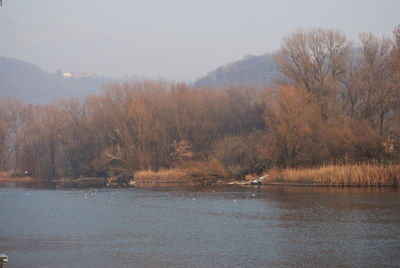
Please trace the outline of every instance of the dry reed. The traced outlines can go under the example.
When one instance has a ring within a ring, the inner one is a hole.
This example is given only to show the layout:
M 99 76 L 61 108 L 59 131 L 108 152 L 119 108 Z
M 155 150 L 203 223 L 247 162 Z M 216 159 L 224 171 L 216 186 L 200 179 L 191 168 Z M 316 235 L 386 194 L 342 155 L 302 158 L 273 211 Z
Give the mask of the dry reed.
M 397 187 L 400 177 L 400 165 L 398 164 L 385 165 L 373 164 L 361 164 L 357 165 L 329 165 L 316 168 L 286 169 L 273 169 L 269 171 L 269 175 L 264 183 L 302 184 L 307 185 L 334 186 L 382 187 L 391 186 Z
M 189 175 L 185 170 L 178 168 L 173 168 L 171 169 L 162 169 L 158 171 L 146 170 L 137 171 L 134 175 L 134 179 L 137 181 L 144 182 L 186 182 L 189 180 L 188 174 Z
M 214 159 L 208 161 L 187 161 L 181 162 L 179 166 L 174 168 L 168 169 L 162 169 L 158 171 L 146 170 L 137 171 L 134 175 L 134 179 L 135 181 L 147 183 L 148 182 L 164 182 L 185 183 L 190 182 L 205 183 L 223 178 L 226 176 L 222 164 L 218 161 Z
M 10 172 L 0 172 L 0 182 L 28 182 L 34 180 L 32 177 L 24 176 L 23 177 L 13 176 L 14 175 Z

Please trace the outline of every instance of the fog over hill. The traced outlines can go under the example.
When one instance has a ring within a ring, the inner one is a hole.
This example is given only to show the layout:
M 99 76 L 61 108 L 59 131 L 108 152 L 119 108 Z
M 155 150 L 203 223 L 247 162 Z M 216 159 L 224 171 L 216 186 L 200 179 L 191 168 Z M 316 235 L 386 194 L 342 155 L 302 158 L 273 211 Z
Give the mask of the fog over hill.
M 11 97 L 17 97 L 25 103 L 47 103 L 55 99 L 65 97 L 82 97 L 100 93 L 103 85 L 107 83 L 140 80 L 135 76 L 128 76 L 112 79 L 108 79 L 100 76 L 84 73 L 75 73 L 64 71 L 59 71 L 55 73 L 46 72 L 37 65 L 16 59 L 4 57 L 0 57 L 0 98 Z M 194 86 L 212 85 L 217 87 L 226 86 L 232 83 L 239 83 L 252 84 L 264 87 L 271 86 L 271 77 L 277 73 L 277 67 L 273 61 L 271 54 L 265 54 L 260 56 L 246 56 L 242 60 L 220 67 L 194 82 Z
M 54 99 L 62 97 L 81 97 L 90 95 L 100 93 L 102 84 L 112 81 L 95 75 L 63 72 L 60 71 L 54 74 L 46 72 L 38 66 L 34 64 L 11 58 L 4 57 L 0 57 L 0 98 L 11 97 L 16 97 L 26 103 L 47 103 Z
M 252 84 L 260 86 L 269 86 L 272 84 L 271 77 L 277 73 L 277 67 L 272 58 L 272 54 L 266 54 L 259 56 L 245 56 L 242 60 L 220 67 L 195 81 L 194 84 L 199 87 L 206 85 L 219 87 L 228 85 L 232 83 Z

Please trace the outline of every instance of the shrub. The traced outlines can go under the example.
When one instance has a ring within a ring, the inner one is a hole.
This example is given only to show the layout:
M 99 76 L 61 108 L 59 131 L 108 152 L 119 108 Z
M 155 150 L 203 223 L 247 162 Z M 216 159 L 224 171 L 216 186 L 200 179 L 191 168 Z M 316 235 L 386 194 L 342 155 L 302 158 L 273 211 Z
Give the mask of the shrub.
M 213 151 L 215 156 L 223 165 L 228 176 L 238 178 L 244 177 L 246 174 L 253 173 L 262 173 L 268 166 L 268 162 L 264 157 L 263 151 L 261 149 L 263 146 L 263 135 L 261 131 L 257 131 L 245 136 L 228 136 L 217 141 L 214 145 L 214 149 Z

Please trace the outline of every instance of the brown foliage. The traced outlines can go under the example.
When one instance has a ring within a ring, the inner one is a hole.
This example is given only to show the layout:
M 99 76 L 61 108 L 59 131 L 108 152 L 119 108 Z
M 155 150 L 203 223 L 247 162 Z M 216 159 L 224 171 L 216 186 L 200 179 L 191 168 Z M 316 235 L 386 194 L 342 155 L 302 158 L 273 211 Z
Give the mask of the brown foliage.
M 387 38 L 379 39 L 371 34 L 360 34 L 362 48 L 353 49 L 342 33 L 333 30 L 315 29 L 308 31 L 299 30 L 284 39 L 280 51 L 274 56 L 282 74 L 283 84 L 265 94 L 264 99 L 254 86 L 233 84 L 221 89 L 206 86 L 199 88 L 180 83 L 167 83 L 159 81 L 141 81 L 121 84 L 117 83 L 106 85 L 103 94 L 82 99 L 71 98 L 45 105 L 23 105 L 19 100 L 5 100 L 0 103 L 0 171 L 11 171 L 17 174 L 28 170 L 35 178 L 111 176 L 129 178 L 139 170 L 154 170 L 142 176 L 175 179 L 190 176 L 194 179 L 207 181 L 226 176 L 239 177 L 254 173 L 261 173 L 272 166 L 282 167 L 315 166 L 328 161 L 346 159 L 350 162 L 362 162 L 377 158 L 382 159 L 399 160 L 400 140 L 400 67 L 400 29 L 396 27 L 393 40 Z M 395 145 L 390 152 L 385 152 L 383 144 Z M 163 171 L 172 168 L 169 172 Z
M 293 166 L 301 162 L 306 162 L 311 160 L 310 150 L 317 144 L 317 136 L 321 123 L 321 119 L 319 107 L 312 93 L 308 92 L 303 88 L 297 88 L 289 86 L 283 86 L 276 91 L 275 95 L 270 98 L 270 102 L 266 104 L 266 109 L 264 115 L 268 129 L 268 135 L 266 140 L 267 144 L 267 150 L 270 158 L 274 160 L 277 166 Z
M 178 161 L 190 160 L 193 158 L 193 154 L 189 142 L 185 140 L 181 140 L 178 144 L 176 141 L 174 141 L 173 146 L 174 150 L 171 154 L 174 159 Z
M 283 39 L 279 52 L 275 54 L 274 58 L 287 82 L 293 83 L 296 86 L 303 87 L 309 92 L 315 95 L 321 107 L 321 111 L 325 119 L 335 108 L 334 97 L 337 91 L 338 77 L 344 72 L 345 66 L 346 58 L 350 50 L 351 43 L 347 41 L 345 36 L 341 32 L 333 30 L 325 30 L 320 28 L 316 28 L 309 31 L 299 30 L 289 35 Z
M 263 139 L 264 133 L 263 131 L 255 131 L 247 135 L 233 136 L 227 136 L 215 142 L 213 148 L 213 155 L 224 165 L 227 175 L 238 179 L 243 177 L 247 174 L 252 173 L 262 173 L 271 163 L 266 158 Z
M 104 90 L 104 94 L 83 99 L 72 98 L 60 100 L 56 103 L 47 105 L 21 105 L 17 110 L 4 104 L 0 105 L 1 168 L 4 168 L 6 156 L 12 152 L 12 159 L 7 163 L 14 163 L 15 171 L 22 172 L 29 169 L 34 176 L 47 178 L 58 177 L 77 177 L 106 176 L 131 177 L 136 170 L 149 169 L 157 170 L 175 165 L 182 161 L 193 160 L 195 166 L 203 166 L 202 162 L 212 158 L 211 149 L 214 142 L 223 136 L 242 132 L 247 133 L 254 129 L 263 127 L 262 112 L 257 106 L 257 96 L 255 91 L 250 88 L 231 87 L 224 90 L 212 88 L 191 88 L 182 83 L 170 83 L 143 81 L 139 82 L 107 85 Z M 15 119 L 3 111 L 14 111 Z M 204 168 L 209 169 L 208 163 Z
M 287 169 L 272 169 L 264 182 L 267 183 L 278 183 L 303 184 L 325 186 L 361 186 L 368 187 L 372 186 L 376 187 L 391 186 L 397 186 L 400 179 L 400 165 L 381 165 L 374 163 L 376 164 L 344 165 L 330 165 L 317 168 Z
M 177 168 L 172 168 L 170 169 L 161 169 L 158 171 L 146 170 L 142 170 L 135 172 L 133 177 L 135 181 L 137 181 L 143 183 L 150 183 L 157 182 L 157 183 L 161 182 L 176 183 L 191 182 L 192 179 L 185 170 Z
M 181 162 L 179 166 L 174 168 L 166 169 L 161 169 L 158 171 L 146 170 L 136 171 L 133 177 L 135 181 L 142 183 L 182 183 L 186 182 L 197 183 L 205 183 L 214 182 L 225 177 L 225 173 L 222 164 L 218 161 L 214 159 L 208 161 L 189 161 Z

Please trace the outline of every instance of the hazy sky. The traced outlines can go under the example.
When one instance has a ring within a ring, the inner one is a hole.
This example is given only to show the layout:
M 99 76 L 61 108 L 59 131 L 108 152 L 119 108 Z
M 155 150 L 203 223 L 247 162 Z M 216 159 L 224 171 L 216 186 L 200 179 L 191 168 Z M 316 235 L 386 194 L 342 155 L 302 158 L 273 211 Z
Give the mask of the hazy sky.
M 131 75 L 146 76 L 150 78 L 164 77 L 173 80 L 192 81 L 221 65 L 241 59 L 246 55 L 258 55 L 279 49 L 281 38 L 300 27 L 307 29 L 318 26 L 337 29 L 345 33 L 350 40 L 357 41 L 359 32 L 371 32 L 379 36 L 391 36 L 394 26 L 400 24 L 400 0 L 394 0 L 301 0 L 246 0 L 140 0 L 115 0 L 111 1 L 93 0 L 3 0 L 3 5 L 0 9 L 0 56 L 13 57 L 37 64 L 49 72 L 54 72 L 58 69 L 65 71 L 90 72 L 108 76 Z

